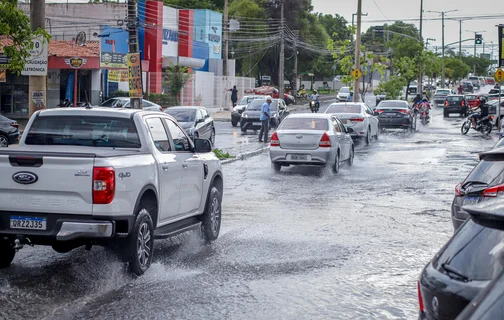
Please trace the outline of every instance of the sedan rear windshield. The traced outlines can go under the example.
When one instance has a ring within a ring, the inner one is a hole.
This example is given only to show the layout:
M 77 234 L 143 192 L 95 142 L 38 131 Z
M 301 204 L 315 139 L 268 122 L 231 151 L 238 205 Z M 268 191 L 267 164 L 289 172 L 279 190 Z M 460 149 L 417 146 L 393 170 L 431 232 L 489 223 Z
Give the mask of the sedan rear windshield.
M 468 100 L 476 100 L 477 98 L 477 96 L 473 95 L 467 95 L 464 97 Z
M 489 185 L 489 186 L 503 184 L 504 182 L 504 161 L 498 161 L 494 160 L 482 159 L 478 164 L 473 170 L 467 177 L 463 183 L 472 182 L 480 182 Z
M 407 104 L 404 102 L 393 102 L 387 101 L 389 102 L 380 102 L 377 107 L 378 108 L 395 108 L 404 109 L 408 108 Z
M 451 101 L 459 102 L 463 100 L 463 97 L 461 96 L 449 96 L 448 95 L 447 100 L 453 102 Z
M 450 90 L 439 90 L 435 92 L 437 93 L 435 94 L 447 95 L 445 94 L 450 94 Z
M 279 130 L 319 130 L 328 131 L 329 129 L 328 120 L 319 118 L 287 118 L 280 124 Z
M 361 106 L 359 105 L 330 105 L 327 110 L 326 113 L 361 113 Z
M 462 227 L 447 245 L 444 250 L 434 262 L 434 267 L 441 272 L 446 273 L 446 269 L 443 264 L 447 265 L 471 280 L 477 280 L 482 281 L 494 279 L 502 270 L 502 266 L 499 261 L 499 252 L 493 252 L 504 240 L 504 232 L 496 229 L 486 228 L 477 224 L 470 220 L 462 226 Z
M 255 99 L 248 105 L 247 110 L 252 111 L 261 111 L 263 104 L 267 101 L 264 99 Z M 270 108 L 273 112 L 274 111 L 278 110 L 278 102 L 276 101 L 272 101 Z
M 56 145 L 79 146 L 121 148 L 140 148 L 141 145 L 136 127 L 132 119 L 126 118 L 119 118 L 88 116 L 39 116 L 34 121 L 28 132 L 25 143 L 28 145 Z

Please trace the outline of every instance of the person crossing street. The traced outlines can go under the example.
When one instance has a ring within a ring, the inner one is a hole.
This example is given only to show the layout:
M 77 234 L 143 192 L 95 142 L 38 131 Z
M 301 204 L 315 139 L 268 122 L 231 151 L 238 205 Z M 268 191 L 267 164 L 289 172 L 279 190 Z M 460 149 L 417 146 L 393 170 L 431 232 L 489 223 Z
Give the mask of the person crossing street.
M 261 128 L 259 134 L 259 142 L 264 142 L 264 143 L 268 142 L 269 128 L 269 124 L 271 116 L 271 108 L 270 106 L 272 102 L 272 98 L 270 96 L 266 96 L 266 101 L 263 105 L 261 109 L 261 114 L 260 118 L 261 122 Z

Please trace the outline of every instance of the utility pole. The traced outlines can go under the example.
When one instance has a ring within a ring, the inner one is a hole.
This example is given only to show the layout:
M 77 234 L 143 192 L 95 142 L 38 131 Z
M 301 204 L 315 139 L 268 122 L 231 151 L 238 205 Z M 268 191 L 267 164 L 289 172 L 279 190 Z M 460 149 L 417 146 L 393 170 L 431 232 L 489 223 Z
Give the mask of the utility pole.
M 46 76 L 29 76 L 29 116 L 31 117 L 36 110 L 45 109 L 46 103 L 46 92 L 47 94 L 46 85 Z M 30 0 L 30 14 L 31 30 L 35 31 L 39 28 L 45 30 L 45 0 Z M 34 91 L 42 92 L 43 94 L 42 104 L 36 103 L 32 97 Z
M 459 57 L 463 56 L 462 55 L 462 20 L 459 20 L 459 42 L 460 40 L 459 47 Z
M 361 34 L 362 12 L 362 0 L 358 0 L 357 15 L 357 26 L 356 33 L 355 56 L 355 69 L 360 69 L 360 54 Z M 358 103 L 359 99 L 359 81 L 357 78 L 354 82 L 354 92 L 353 101 Z
M 429 12 L 440 13 L 442 17 L 442 48 L 441 46 L 442 54 L 442 63 L 441 82 L 442 88 L 445 84 L 445 60 L 444 62 L 445 56 L 445 15 L 446 13 L 458 11 L 458 9 L 454 9 L 456 10 L 442 11 L 426 11 Z
M 420 0 L 420 18 L 419 35 L 420 39 L 419 37 L 420 42 L 423 42 L 423 0 Z M 420 64 L 421 69 L 419 74 L 418 83 L 418 90 L 417 92 L 421 94 L 423 91 L 423 86 L 422 88 L 423 80 L 423 72 L 422 67 Z M 418 63 L 422 64 L 421 62 Z
M 280 12 L 281 18 L 281 25 L 282 39 L 280 43 L 280 54 L 279 87 L 279 99 L 283 99 L 284 95 L 284 74 L 285 52 L 285 33 L 284 12 L 284 4 L 285 0 L 280 0 L 281 4 Z
M 224 52 L 224 58 L 223 75 L 224 77 L 228 77 L 228 57 L 229 53 L 228 36 L 229 38 L 228 29 L 229 31 L 228 24 L 229 24 L 228 17 L 228 0 L 224 0 L 224 12 L 223 16 L 224 22 L 223 28 Z
M 130 58 L 132 54 L 137 54 L 137 61 L 141 66 L 141 62 L 139 58 L 138 30 L 138 24 L 137 20 L 138 16 L 137 11 L 137 4 L 136 0 L 128 0 L 128 11 L 127 9 L 128 17 L 128 31 L 129 35 L 128 44 L 128 50 Z M 129 67 L 129 72 L 130 91 L 132 88 L 132 83 L 139 85 L 141 92 L 139 97 L 130 97 L 130 105 L 135 109 L 142 109 L 142 105 L 143 87 L 142 80 L 141 67 L 137 67 L 134 69 L 133 67 Z M 140 81 L 131 81 L 134 76 L 138 79 L 138 75 Z M 136 72 L 132 72 L 132 70 L 136 70 Z M 128 62 L 128 64 L 131 60 L 131 57 Z
M 293 80 L 294 78 L 293 95 L 295 99 L 297 96 L 297 80 L 298 56 L 298 51 L 297 51 L 299 31 L 297 30 L 293 30 L 294 36 L 295 36 L 294 43 L 294 61 Z

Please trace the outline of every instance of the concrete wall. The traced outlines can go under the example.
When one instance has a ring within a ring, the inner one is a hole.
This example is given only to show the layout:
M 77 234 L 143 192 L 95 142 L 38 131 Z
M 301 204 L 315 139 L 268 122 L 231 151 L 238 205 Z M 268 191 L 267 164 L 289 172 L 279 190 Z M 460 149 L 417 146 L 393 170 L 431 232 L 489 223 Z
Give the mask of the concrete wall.
M 94 37 L 93 33 L 100 33 L 100 25 L 107 25 L 117 27 L 117 20 L 122 20 L 126 18 L 127 10 L 126 4 L 122 3 L 101 3 L 97 4 L 81 3 L 49 3 L 45 5 L 46 11 L 46 30 L 51 34 L 53 39 L 58 40 L 71 40 L 76 37 L 79 32 L 85 32 L 88 40 L 99 40 L 99 38 Z M 21 3 L 18 7 L 29 16 L 30 7 L 29 3 Z

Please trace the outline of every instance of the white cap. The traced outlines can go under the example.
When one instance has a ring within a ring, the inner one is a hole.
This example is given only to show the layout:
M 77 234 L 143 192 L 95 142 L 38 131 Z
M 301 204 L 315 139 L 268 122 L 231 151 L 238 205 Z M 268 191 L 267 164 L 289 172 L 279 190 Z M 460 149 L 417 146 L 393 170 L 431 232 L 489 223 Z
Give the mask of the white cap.
M 271 96 L 267 95 L 269 96 L 266 96 L 266 101 L 272 101 L 273 100 Z

